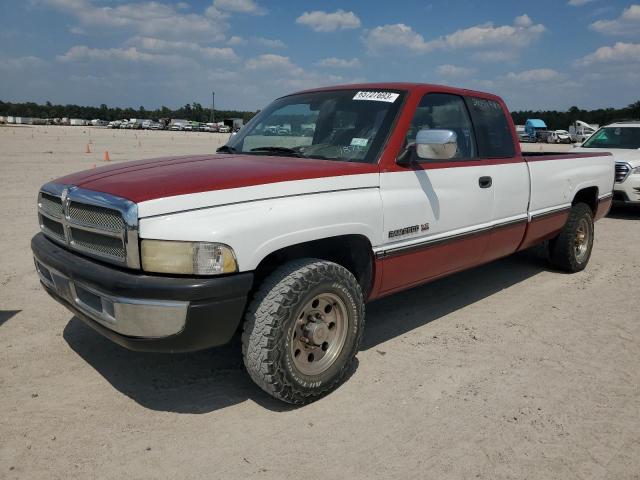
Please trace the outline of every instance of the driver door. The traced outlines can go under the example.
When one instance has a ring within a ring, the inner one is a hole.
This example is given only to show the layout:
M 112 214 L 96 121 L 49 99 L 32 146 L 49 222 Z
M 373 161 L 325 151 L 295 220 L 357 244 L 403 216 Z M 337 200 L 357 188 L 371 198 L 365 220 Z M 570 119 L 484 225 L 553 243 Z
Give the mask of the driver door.
M 429 160 L 417 159 L 413 148 L 414 162 L 397 164 L 393 171 L 381 173 L 381 192 L 384 216 L 384 244 L 376 249 L 377 256 L 382 259 L 383 276 L 380 294 L 391 293 L 480 263 L 488 244 L 494 197 L 491 179 L 490 165 L 478 158 L 474 130 L 464 99 L 458 95 L 439 93 L 428 93 L 422 98 L 413 117 L 406 139 L 408 145 L 415 141 L 416 133 L 422 129 L 443 129 L 455 131 L 459 148 L 453 159 L 445 160 Z

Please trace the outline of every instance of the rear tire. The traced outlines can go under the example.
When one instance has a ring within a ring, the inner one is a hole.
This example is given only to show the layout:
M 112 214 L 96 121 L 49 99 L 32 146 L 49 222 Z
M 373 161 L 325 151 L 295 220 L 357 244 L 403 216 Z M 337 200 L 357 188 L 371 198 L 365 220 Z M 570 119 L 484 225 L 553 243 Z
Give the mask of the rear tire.
M 572 273 L 582 271 L 588 263 L 592 252 L 594 237 L 594 227 L 593 214 L 591 208 L 587 205 L 583 203 L 578 203 L 572 207 L 569 217 L 560 234 L 549 242 L 549 253 L 551 264 L 556 268 Z
M 245 366 L 253 381 L 266 392 L 279 399 L 292 404 L 306 404 L 324 396 L 336 388 L 343 382 L 353 363 L 360 344 L 364 327 L 364 303 L 361 289 L 355 277 L 346 269 L 335 263 L 314 259 L 303 259 L 286 263 L 266 278 L 257 292 L 246 314 L 242 338 L 242 347 Z

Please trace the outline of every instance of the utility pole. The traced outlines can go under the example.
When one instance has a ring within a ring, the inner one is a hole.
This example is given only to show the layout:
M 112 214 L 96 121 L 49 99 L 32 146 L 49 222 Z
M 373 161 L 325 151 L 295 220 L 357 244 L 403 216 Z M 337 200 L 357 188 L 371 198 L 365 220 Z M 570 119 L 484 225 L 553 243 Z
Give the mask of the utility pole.
M 214 123 L 215 121 L 215 93 L 216 92 L 212 91 L 212 100 L 211 119 L 211 123 Z

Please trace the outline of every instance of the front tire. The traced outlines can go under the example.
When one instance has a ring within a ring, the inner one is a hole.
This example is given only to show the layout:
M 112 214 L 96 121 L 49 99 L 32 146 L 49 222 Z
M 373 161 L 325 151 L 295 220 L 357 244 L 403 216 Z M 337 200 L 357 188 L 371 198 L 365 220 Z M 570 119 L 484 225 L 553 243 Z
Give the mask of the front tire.
M 560 234 L 555 238 L 549 242 L 549 252 L 552 265 L 558 269 L 573 273 L 583 270 L 588 263 L 592 252 L 594 237 L 594 227 L 593 214 L 591 208 L 587 205 L 583 203 L 578 203 L 572 207 L 567 221 Z
M 346 269 L 335 263 L 314 259 L 302 259 L 286 263 L 265 279 L 256 294 L 246 314 L 242 339 L 243 356 L 246 369 L 255 383 L 272 396 L 291 404 L 304 404 L 309 403 L 331 392 L 343 382 L 356 356 L 361 340 L 364 327 L 364 303 L 361 289 L 355 277 Z

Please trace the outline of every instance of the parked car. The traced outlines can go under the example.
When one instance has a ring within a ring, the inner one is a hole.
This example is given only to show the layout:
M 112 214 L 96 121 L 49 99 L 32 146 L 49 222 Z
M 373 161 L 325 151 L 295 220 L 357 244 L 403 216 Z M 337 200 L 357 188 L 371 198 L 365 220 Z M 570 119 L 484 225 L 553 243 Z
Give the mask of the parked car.
M 549 131 L 547 138 L 547 143 L 564 144 L 568 144 L 572 143 L 571 137 L 568 131 L 564 130 L 557 130 L 553 131 Z
M 577 152 L 611 152 L 615 160 L 615 183 L 613 189 L 614 203 L 636 205 L 640 205 L 640 121 L 620 122 L 611 124 L 601 128 L 592 135 L 578 148 L 573 150 Z
M 285 96 L 271 103 L 214 155 L 158 159 L 114 165 L 105 170 L 90 170 L 66 176 L 43 185 L 38 198 L 40 232 L 31 241 L 41 285 L 56 299 L 96 331 L 128 349 L 148 351 L 185 352 L 225 344 L 241 331 L 244 363 L 252 379 L 269 394 L 289 403 L 304 404 L 324 396 L 345 380 L 358 352 L 365 324 L 364 303 L 544 243 L 554 268 L 574 273 L 587 267 L 594 243 L 594 221 L 608 213 L 612 200 L 614 161 L 610 153 L 521 154 L 508 108 L 498 96 L 433 85 L 388 83 L 338 86 Z M 281 111 L 308 111 L 316 126 L 314 137 L 265 137 L 258 126 L 277 123 Z M 400 314 L 388 321 L 403 322 Z
M 230 127 L 225 125 L 222 125 L 218 127 L 218 132 L 221 133 L 229 133 L 230 131 Z

